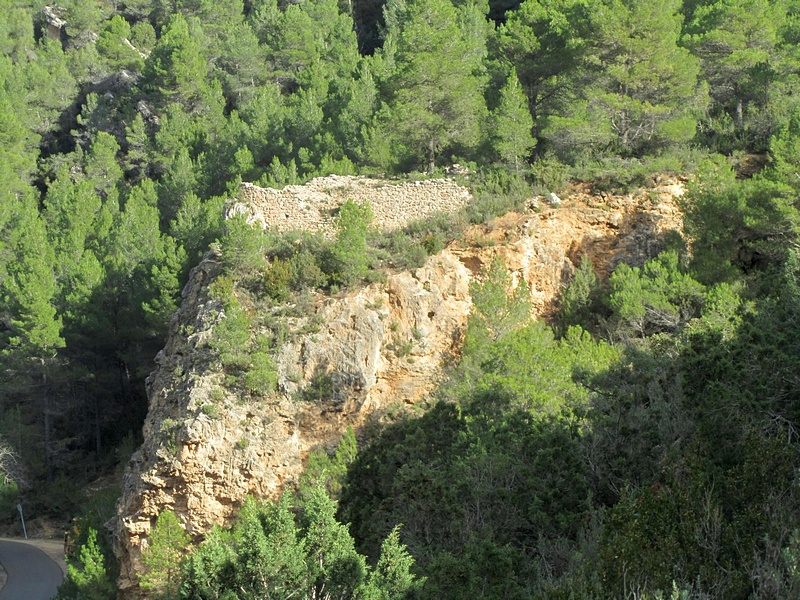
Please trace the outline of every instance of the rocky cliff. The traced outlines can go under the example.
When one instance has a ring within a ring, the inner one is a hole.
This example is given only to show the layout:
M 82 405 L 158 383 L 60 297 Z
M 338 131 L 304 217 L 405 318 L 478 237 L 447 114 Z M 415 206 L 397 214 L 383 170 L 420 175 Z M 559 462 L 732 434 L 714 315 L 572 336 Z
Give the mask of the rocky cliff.
M 249 493 L 270 498 L 297 478 L 309 451 L 333 443 L 349 424 L 356 426 L 398 404 L 416 404 L 437 385 L 447 361 L 457 356 L 471 307 L 469 283 L 495 255 L 502 257 L 519 283 L 528 285 L 536 314 L 546 315 L 583 254 L 592 258 L 600 275 L 608 273 L 619 260 L 640 263 L 659 252 L 664 232 L 680 228 L 680 216 L 673 201 L 682 189 L 675 183 L 635 196 L 597 197 L 577 190 L 558 207 L 543 206 L 526 213 L 513 213 L 467 232 L 462 242 L 454 243 L 415 271 L 390 274 L 384 282 L 336 297 L 318 296 L 307 316 L 287 318 L 288 340 L 278 349 L 279 393 L 267 398 L 238 398 L 228 391 L 208 341 L 223 309 L 209 294 L 208 285 L 218 273 L 217 257 L 211 252 L 191 274 L 179 311 L 172 317 L 168 342 L 157 358 L 157 368 L 148 379 L 149 411 L 144 428 L 144 443 L 130 460 L 115 521 L 116 552 L 121 564 L 119 586 L 122 598 L 140 597 L 137 581 L 141 549 L 158 514 L 165 509 L 175 510 L 186 530 L 198 541 L 213 524 L 227 522 Z M 302 392 L 324 380 L 328 393 L 314 396 Z

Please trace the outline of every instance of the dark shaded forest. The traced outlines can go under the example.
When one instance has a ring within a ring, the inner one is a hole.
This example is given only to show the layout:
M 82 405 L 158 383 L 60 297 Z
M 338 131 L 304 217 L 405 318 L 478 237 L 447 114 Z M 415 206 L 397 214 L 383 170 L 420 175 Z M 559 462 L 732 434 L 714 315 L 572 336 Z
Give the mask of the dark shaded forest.
M 255 583 L 271 564 L 263 554 L 241 573 L 233 567 L 248 535 L 298 543 L 292 563 L 279 568 L 299 575 L 274 585 L 318 586 L 333 576 L 338 597 L 557 598 L 789 598 L 800 589 L 800 513 L 797 508 L 800 267 L 797 200 L 800 189 L 800 3 L 793 0 L 387 0 L 250 0 L 165 0 L 31 2 L 0 0 L 0 429 L 8 520 L 20 493 L 33 514 L 66 519 L 80 512 L 86 483 L 111 472 L 134 448 L 147 407 L 144 385 L 190 269 L 214 241 L 230 256 L 229 277 L 259 265 L 275 302 L 314 288 L 332 292 L 356 285 L 376 269 L 409 265 L 437 249 L 455 226 L 368 241 L 358 214 L 332 247 L 295 255 L 285 242 L 232 225 L 223 234 L 222 205 L 243 180 L 276 187 L 334 173 L 412 177 L 436 176 L 455 161 L 469 168 L 476 201 L 467 218 L 480 223 L 538 191 L 559 191 L 580 180 L 601 189 L 633 189 L 664 172 L 688 177 L 685 238 L 642 268 L 621 265 L 603 282 L 585 262 L 561 298 L 559 314 L 550 326 L 512 318 L 522 313 L 498 266 L 481 286 L 463 357 L 424 414 L 412 415 L 364 439 L 358 454 L 319 456 L 319 477 L 339 504 L 300 490 L 295 513 L 283 505 L 252 506 L 234 532 L 221 532 L 187 563 L 181 590 L 154 577 L 153 595 L 199 598 L 265 597 Z M 330 548 L 308 538 L 327 526 L 348 569 L 311 569 Z M 68 584 L 88 591 L 87 560 L 97 548 L 87 526 L 80 539 L 86 555 Z M 395 580 L 386 564 L 405 565 Z

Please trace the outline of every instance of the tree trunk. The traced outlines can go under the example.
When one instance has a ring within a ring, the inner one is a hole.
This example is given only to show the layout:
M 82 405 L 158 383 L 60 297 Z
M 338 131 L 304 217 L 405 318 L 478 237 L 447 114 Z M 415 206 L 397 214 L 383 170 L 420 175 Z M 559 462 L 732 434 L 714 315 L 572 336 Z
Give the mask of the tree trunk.
M 97 456 L 100 457 L 102 447 L 101 440 L 100 415 L 99 401 L 97 396 L 95 394 L 94 409 L 94 432 L 96 452 Z
M 48 482 L 53 481 L 55 473 L 52 457 L 52 434 L 51 411 L 50 400 L 48 392 L 47 372 L 45 366 L 45 360 L 41 358 L 42 372 L 42 403 L 44 424 L 44 449 L 45 455 L 46 477 Z
M 430 140 L 429 144 L 428 163 L 428 173 L 433 174 L 435 170 L 435 144 L 434 140 Z
M 737 127 L 741 128 L 743 124 L 743 104 L 741 99 L 737 99 L 736 115 L 736 119 Z

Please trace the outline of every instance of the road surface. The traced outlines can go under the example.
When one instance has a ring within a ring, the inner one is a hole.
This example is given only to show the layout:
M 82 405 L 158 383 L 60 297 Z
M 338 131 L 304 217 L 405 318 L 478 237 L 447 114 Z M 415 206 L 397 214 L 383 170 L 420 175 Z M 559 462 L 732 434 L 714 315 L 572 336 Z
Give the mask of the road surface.
M 41 550 L 31 545 L 22 542 L 8 541 L 0 541 L 0 562 L 7 573 L 7 582 L 0 592 L 0 600 L 48 600 L 54 596 L 63 578 L 62 568 Z

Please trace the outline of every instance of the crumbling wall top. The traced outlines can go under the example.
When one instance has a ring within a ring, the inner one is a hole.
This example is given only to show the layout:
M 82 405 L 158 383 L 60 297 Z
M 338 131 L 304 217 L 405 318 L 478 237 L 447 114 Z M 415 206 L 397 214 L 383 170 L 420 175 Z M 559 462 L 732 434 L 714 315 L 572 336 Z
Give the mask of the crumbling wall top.
M 281 232 L 294 231 L 320 231 L 329 236 L 334 230 L 334 221 L 339 207 L 349 199 L 358 203 L 369 202 L 375 217 L 373 225 L 382 230 L 389 230 L 403 227 L 413 221 L 428 218 L 439 212 L 456 212 L 464 207 L 471 198 L 469 190 L 459 185 L 453 179 L 437 179 L 399 183 L 386 180 L 369 179 L 364 177 L 332 175 L 316 178 L 303 185 L 291 185 L 281 189 L 262 188 L 249 183 L 240 184 L 238 201 L 226 206 L 226 219 L 235 214 L 248 214 L 250 222 L 259 222 L 264 228 L 273 228 Z

